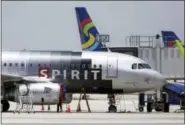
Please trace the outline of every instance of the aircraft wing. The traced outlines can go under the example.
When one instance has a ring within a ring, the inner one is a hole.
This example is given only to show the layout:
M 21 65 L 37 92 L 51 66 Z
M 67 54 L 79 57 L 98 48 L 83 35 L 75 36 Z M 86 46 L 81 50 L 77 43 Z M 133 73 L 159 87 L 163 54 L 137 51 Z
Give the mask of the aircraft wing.
M 11 74 L 2 74 L 1 77 L 1 81 L 3 82 L 7 82 L 16 81 L 14 82 L 18 81 L 21 81 L 22 79 L 22 77 Z
M 20 76 L 11 74 L 1 74 L 1 81 L 4 82 L 12 82 L 25 81 L 25 83 L 28 82 L 28 83 L 33 82 L 33 83 L 40 82 L 47 83 L 45 82 L 50 82 L 51 80 L 52 79 L 44 78 L 40 78 L 36 76 L 35 77 L 33 76 L 22 76 L 24 77 Z

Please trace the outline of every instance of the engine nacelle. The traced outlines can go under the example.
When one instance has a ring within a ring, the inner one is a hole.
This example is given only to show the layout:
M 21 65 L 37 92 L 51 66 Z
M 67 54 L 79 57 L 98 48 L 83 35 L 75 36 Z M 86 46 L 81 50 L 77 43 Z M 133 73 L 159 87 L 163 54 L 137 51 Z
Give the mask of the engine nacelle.
M 72 93 L 68 93 L 64 94 L 62 90 L 62 89 L 59 84 L 53 83 L 31 83 L 27 85 L 19 85 L 17 88 L 15 87 L 8 89 L 6 93 L 6 98 L 7 96 L 8 100 L 18 102 L 20 97 L 21 99 L 22 97 L 22 102 L 25 103 L 29 103 L 31 98 L 29 97 L 32 97 L 32 101 L 34 105 L 46 104 L 50 104 L 50 105 L 54 104 L 58 104 L 61 98 L 63 103 L 71 103 L 72 99 Z M 28 96 L 29 95 L 31 96 Z

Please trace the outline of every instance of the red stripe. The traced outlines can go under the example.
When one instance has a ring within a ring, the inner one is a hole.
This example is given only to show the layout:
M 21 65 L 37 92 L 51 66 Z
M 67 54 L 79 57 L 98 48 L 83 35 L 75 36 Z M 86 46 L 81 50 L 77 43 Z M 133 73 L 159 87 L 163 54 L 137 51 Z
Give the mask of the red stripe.
M 84 25 L 92 21 L 90 18 L 87 18 L 83 20 L 80 24 L 80 28 L 83 29 Z
M 173 47 L 174 43 L 174 41 L 170 41 L 172 42 L 168 42 L 167 45 L 169 47 Z

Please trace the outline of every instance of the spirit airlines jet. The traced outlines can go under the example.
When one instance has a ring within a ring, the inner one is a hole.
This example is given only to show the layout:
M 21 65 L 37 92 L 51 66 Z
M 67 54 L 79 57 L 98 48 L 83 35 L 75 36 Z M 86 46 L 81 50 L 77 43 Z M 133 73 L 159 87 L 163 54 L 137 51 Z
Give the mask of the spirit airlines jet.
M 2 94 L 3 98 L 1 102 L 2 103 L 3 111 L 7 111 L 9 109 L 9 105 L 8 101 L 18 101 L 18 94 L 25 95 L 32 91 L 33 97 L 33 104 L 58 104 L 61 99 L 62 92 L 60 85 L 65 84 L 58 79 L 62 78 L 63 80 L 67 80 L 66 87 L 66 92 L 64 100 L 63 98 L 63 103 L 70 103 L 72 99 L 72 93 L 81 93 L 81 87 L 87 88 L 86 93 L 99 93 L 105 94 L 109 93 L 113 94 L 118 93 L 131 93 L 145 91 L 162 87 L 165 83 L 165 78 L 158 72 L 150 68 L 150 66 L 144 61 L 138 58 L 129 55 L 111 52 L 80 52 L 58 51 L 14 51 L 2 50 L 2 71 L 1 75 L 2 81 Z M 22 85 L 17 88 L 14 83 Z M 115 106 L 111 105 L 109 108 L 115 109 Z M 52 83 L 54 84 L 47 84 Z
M 37 51 L 25 50 L 21 51 L 15 50 L 2 50 L 1 79 L 2 98 L 1 102 L 2 106 L 2 111 L 8 111 L 10 106 L 8 101 L 13 101 L 17 102 L 19 95 L 25 96 L 30 93 L 34 96 L 33 100 L 33 104 L 49 104 L 70 103 L 72 99 L 72 93 L 81 93 L 81 89 L 85 88 L 86 93 L 112 94 L 125 93 L 130 93 L 146 91 L 153 89 L 161 88 L 166 82 L 165 78 L 158 72 L 153 69 L 144 61 L 136 57 L 129 55 L 119 53 L 111 52 L 99 52 L 85 51 L 81 52 L 63 51 Z M 117 111 L 116 107 L 110 100 L 109 111 Z M 92 36 L 87 27 L 85 32 L 91 39 L 94 39 L 93 34 Z M 28 98 L 24 98 L 24 103 L 28 103 Z M 84 46 L 88 48 L 89 44 Z M 82 29 L 84 26 L 82 24 Z M 97 46 L 99 46 L 97 42 Z

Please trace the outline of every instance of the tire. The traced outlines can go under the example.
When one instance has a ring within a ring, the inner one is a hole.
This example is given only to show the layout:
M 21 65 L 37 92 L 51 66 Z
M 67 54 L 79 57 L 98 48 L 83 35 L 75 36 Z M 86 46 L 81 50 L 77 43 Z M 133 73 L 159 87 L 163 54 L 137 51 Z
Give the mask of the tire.
M 116 106 L 112 105 L 110 105 L 108 110 L 110 111 L 108 112 L 115 112 L 113 113 L 117 112 L 117 110 Z
M 1 100 L 2 108 L 2 112 L 7 112 L 10 107 L 10 106 L 9 102 L 5 100 Z
M 169 112 L 170 109 L 169 106 L 170 108 L 169 103 L 164 103 L 164 112 Z
M 143 107 L 139 107 L 139 112 L 143 112 L 144 110 L 144 108 Z
M 155 108 L 156 113 L 157 112 L 161 112 L 162 110 L 163 109 Z
M 147 104 L 147 112 L 152 112 L 152 104 L 153 103 L 149 102 Z

